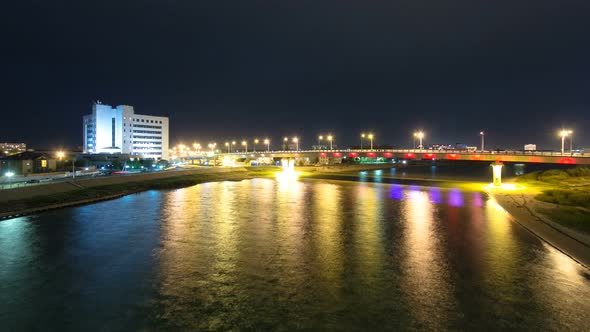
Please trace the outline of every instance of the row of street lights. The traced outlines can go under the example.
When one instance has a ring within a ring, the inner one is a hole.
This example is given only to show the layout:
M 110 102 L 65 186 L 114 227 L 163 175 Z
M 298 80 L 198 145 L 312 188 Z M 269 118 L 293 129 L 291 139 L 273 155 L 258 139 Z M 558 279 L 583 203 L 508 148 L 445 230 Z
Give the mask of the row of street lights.
M 573 131 L 568 129 L 562 129 L 559 133 L 562 142 L 561 153 L 565 153 L 565 141 L 566 137 L 570 137 L 570 151 L 573 151 Z M 423 140 L 426 136 L 424 132 L 420 130 L 413 133 L 414 143 L 419 140 L 418 149 L 423 150 L 424 149 Z M 370 143 L 370 149 L 373 149 L 374 134 L 370 133 L 369 134 L 361 133 L 360 138 L 360 148 L 363 149 L 363 144 L 365 139 L 368 139 Z M 330 134 L 331 135 L 318 135 L 318 148 L 321 144 L 324 139 L 329 142 L 331 151 L 333 148 L 334 136 Z M 283 137 L 284 149 L 290 141 L 296 145 L 296 150 L 299 151 L 300 141 L 298 137 L 294 137 L 291 139 Z M 481 141 L 481 151 L 485 151 L 485 137 L 486 133 L 484 131 L 480 131 L 479 133 Z M 229 154 L 234 146 L 237 144 L 236 141 L 224 142 Z M 172 148 L 175 152 L 180 151 L 181 155 L 186 148 L 182 143 L 177 147 Z M 267 138 L 262 141 L 266 146 L 266 151 L 270 151 L 270 140 Z M 255 152 L 258 145 L 261 141 L 257 138 L 253 140 L 254 144 L 253 152 Z M 244 147 L 246 154 L 248 151 L 248 141 L 245 140 L 240 143 Z M 193 146 L 196 151 L 200 153 L 201 145 L 195 142 Z M 210 143 L 208 146 L 213 153 L 217 143 Z M 63 158 L 63 151 L 62 154 L 60 158 Z

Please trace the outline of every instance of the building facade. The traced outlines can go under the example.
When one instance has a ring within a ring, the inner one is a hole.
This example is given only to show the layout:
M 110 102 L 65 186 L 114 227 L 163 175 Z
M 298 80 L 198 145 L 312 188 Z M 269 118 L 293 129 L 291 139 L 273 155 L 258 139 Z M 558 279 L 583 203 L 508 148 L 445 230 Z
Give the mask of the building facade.
M 122 105 L 115 107 L 98 103 L 94 103 L 92 113 L 83 117 L 83 136 L 85 153 L 119 153 L 135 155 L 145 158 L 168 159 L 169 137 L 169 121 L 167 117 L 144 115 L 136 114 L 132 106 Z
M 35 173 L 39 173 L 56 172 L 56 159 L 47 154 L 36 152 L 23 152 L 0 158 L 0 173 L 12 172 L 19 175 L 27 175 Z

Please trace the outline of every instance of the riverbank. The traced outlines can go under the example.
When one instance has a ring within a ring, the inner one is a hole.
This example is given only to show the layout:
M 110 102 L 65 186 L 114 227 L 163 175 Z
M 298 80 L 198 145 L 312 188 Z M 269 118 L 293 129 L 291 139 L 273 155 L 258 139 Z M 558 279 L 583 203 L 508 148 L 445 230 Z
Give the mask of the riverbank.
M 102 177 L 72 181 L 65 181 L 39 186 L 27 187 L 4 190 L 0 191 L 0 220 L 41 212 L 49 210 L 87 204 L 117 198 L 131 194 L 149 190 L 173 189 L 185 187 L 207 182 L 224 181 L 237 181 L 255 178 L 274 178 L 281 168 L 273 166 L 259 166 L 257 167 L 235 167 L 231 168 L 219 167 L 201 167 L 154 173 L 145 173 L 133 175 Z M 318 175 L 390 168 L 390 164 L 380 164 L 376 165 L 358 165 L 309 167 L 297 168 L 308 176 L 312 174 Z
M 245 168 L 205 168 L 176 171 L 165 173 L 142 174 L 137 176 L 126 176 L 91 179 L 73 182 L 64 182 L 28 188 L 22 188 L 3 191 L 0 201 L 0 220 L 48 210 L 92 203 L 105 200 L 118 198 L 126 195 L 149 190 L 175 189 L 206 182 L 223 181 L 237 181 L 259 177 L 273 177 L 278 168 L 272 167 Z
M 484 189 L 493 200 L 503 209 L 519 224 L 544 241 L 586 267 L 590 269 L 590 236 L 570 228 L 564 226 L 546 214 L 544 212 L 559 207 L 554 204 L 548 203 L 537 200 L 536 198 L 541 192 L 538 188 L 528 187 L 526 189 L 516 190 L 494 189 L 488 187 Z

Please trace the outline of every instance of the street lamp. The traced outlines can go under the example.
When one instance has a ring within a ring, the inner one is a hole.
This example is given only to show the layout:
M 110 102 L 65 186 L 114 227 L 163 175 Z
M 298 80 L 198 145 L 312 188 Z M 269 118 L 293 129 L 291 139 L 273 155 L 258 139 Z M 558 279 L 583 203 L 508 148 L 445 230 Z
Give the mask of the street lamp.
M 229 142 L 225 142 L 225 146 L 227 147 L 228 153 L 229 155 L 230 151 L 230 146 Z
M 574 132 L 571 130 L 566 130 L 564 129 L 560 131 L 560 135 L 562 139 L 561 153 L 564 154 L 565 152 L 565 137 L 572 134 Z M 570 138 L 570 153 L 572 149 L 572 143 Z
M 264 142 L 267 146 L 267 152 L 271 151 L 270 150 L 270 141 L 269 139 L 265 139 Z
M 421 130 L 420 132 L 414 133 L 414 136 L 418 138 L 419 140 L 419 149 L 422 150 L 423 148 L 423 142 L 424 134 Z
M 363 141 L 366 135 L 363 133 L 361 135 L 360 146 L 361 151 L 363 148 Z
M 334 149 L 333 148 L 332 141 L 333 143 L 333 137 L 334 136 L 330 135 L 326 137 L 328 138 L 327 139 L 330 143 L 330 150 Z
M 256 152 L 256 146 L 259 142 L 258 138 L 257 140 L 256 138 L 254 141 L 254 152 Z
M 296 151 L 299 151 L 299 142 L 298 137 L 294 137 L 293 140 L 293 141 L 296 145 Z
M 248 152 L 247 141 L 242 141 L 242 146 L 245 146 L 245 153 L 246 153 Z
M 319 135 L 318 138 L 318 149 L 320 149 L 321 145 L 321 141 L 323 140 L 323 136 L 321 135 Z
M 484 137 L 485 135 L 484 131 L 480 131 L 481 141 L 481 151 L 485 151 L 484 141 Z
M 288 137 L 284 137 L 283 144 L 283 150 L 287 150 L 288 146 Z
M 368 134 L 368 136 L 367 136 L 370 141 L 370 149 L 373 150 L 373 141 L 374 135 L 372 134 Z

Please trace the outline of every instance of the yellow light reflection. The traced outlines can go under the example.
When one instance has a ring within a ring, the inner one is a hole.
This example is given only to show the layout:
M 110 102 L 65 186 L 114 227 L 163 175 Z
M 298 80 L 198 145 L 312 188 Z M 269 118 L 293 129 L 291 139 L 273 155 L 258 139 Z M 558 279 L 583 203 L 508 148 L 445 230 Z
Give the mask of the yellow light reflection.
M 410 189 L 406 192 L 403 209 L 407 225 L 404 236 L 404 261 L 405 273 L 404 277 L 405 289 L 411 290 L 408 294 L 408 301 L 423 309 L 413 313 L 419 321 L 427 322 L 432 320 L 430 316 L 434 314 L 441 317 L 449 317 L 454 310 L 452 295 L 453 288 L 448 274 L 447 259 L 443 256 L 444 250 L 444 233 L 434 221 L 435 208 L 434 203 L 430 202 L 428 193 L 423 191 Z M 429 326 L 428 329 L 439 330 L 445 326 Z
M 344 267 L 343 244 L 340 238 L 343 219 L 341 201 L 342 197 L 340 185 L 326 183 L 319 183 L 314 186 L 313 213 L 314 217 L 313 222 L 314 231 L 318 234 L 314 236 L 314 247 L 318 250 L 317 259 L 317 265 L 321 271 L 319 275 L 323 284 L 328 297 L 332 299 L 341 295 L 340 291 L 343 281 L 343 277 Z

